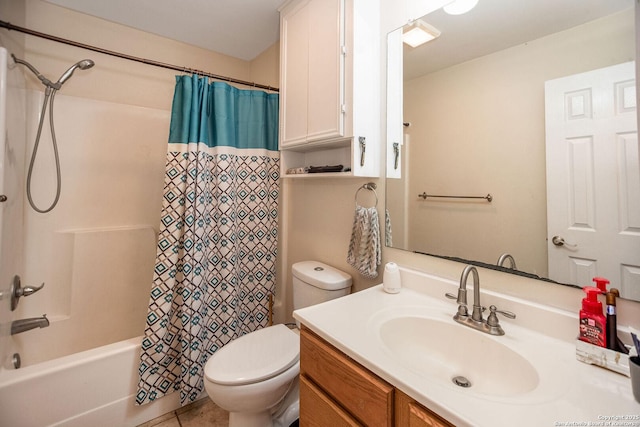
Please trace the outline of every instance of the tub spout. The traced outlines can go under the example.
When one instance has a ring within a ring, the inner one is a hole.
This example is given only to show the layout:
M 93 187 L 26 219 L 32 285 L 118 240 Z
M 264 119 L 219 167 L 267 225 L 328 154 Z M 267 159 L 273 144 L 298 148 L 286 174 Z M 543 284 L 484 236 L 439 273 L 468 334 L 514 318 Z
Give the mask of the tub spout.
M 45 314 L 41 317 L 30 318 L 17 320 L 11 323 L 11 335 L 17 334 L 36 328 L 40 328 L 49 327 L 50 323 Z

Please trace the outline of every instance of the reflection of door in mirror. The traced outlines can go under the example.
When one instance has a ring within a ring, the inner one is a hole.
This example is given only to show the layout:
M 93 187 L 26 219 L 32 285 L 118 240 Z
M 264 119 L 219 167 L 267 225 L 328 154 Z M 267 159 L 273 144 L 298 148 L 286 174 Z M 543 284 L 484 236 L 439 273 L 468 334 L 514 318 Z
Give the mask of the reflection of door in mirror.
M 545 82 L 545 89 L 547 189 L 549 275 L 564 283 L 589 283 L 594 276 L 607 277 L 627 298 L 640 300 L 640 174 L 636 115 L 635 64 L 630 62 Z

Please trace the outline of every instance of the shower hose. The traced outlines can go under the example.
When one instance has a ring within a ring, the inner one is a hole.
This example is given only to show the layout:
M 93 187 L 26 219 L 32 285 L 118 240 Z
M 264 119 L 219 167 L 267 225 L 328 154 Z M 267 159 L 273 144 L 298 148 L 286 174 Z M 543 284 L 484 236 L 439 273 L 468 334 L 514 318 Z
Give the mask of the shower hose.
M 60 197 L 61 187 L 61 177 L 60 164 L 54 126 L 53 113 L 54 100 L 56 89 L 47 86 L 45 91 L 45 95 L 40 116 L 39 124 L 27 174 L 27 196 L 29 203 L 34 210 L 39 213 L 46 213 L 52 210 L 57 204 Z M 54 200 L 50 206 L 45 209 L 41 209 L 36 206 L 32 198 L 31 189 L 31 184 L 32 174 L 40 140 L 44 120 L 48 102 L 49 104 L 49 118 L 56 169 L 56 195 Z

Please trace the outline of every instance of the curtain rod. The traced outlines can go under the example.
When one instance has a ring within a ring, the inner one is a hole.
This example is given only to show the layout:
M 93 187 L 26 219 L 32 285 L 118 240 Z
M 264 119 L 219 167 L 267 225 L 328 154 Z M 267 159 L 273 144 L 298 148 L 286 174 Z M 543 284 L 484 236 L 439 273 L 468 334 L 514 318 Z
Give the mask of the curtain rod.
M 279 92 L 279 88 L 233 78 L 232 77 L 222 76 L 186 67 L 182 67 L 148 59 L 133 56 L 81 43 L 28 29 L 23 27 L 17 26 L 5 21 L 0 20 L 0 28 L 16 31 L 57 42 L 120 58 L 145 64 L 187 73 L 196 74 L 214 79 L 272 91 Z

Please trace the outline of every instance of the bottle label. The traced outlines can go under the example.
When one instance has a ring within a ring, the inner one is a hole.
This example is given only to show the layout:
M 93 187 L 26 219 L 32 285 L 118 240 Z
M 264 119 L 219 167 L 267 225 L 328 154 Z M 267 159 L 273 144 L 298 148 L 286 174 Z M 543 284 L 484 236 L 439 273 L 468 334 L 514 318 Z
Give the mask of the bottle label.
M 580 319 L 580 340 L 590 343 L 597 346 L 606 347 L 606 344 L 604 330 L 604 325 L 594 319 L 584 317 Z

